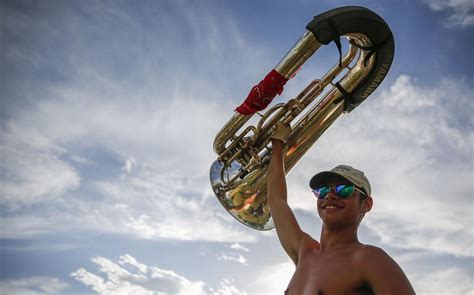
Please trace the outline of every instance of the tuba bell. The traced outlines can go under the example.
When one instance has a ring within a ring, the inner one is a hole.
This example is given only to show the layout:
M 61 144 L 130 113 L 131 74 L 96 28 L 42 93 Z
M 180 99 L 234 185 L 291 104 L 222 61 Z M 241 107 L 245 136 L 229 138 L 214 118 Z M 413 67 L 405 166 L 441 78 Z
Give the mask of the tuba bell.
M 212 188 L 217 198 L 226 210 L 241 223 L 258 230 L 268 230 L 274 227 L 266 197 L 266 178 L 271 151 L 270 138 L 278 122 L 292 125 L 292 131 L 285 144 L 284 165 L 287 174 L 323 133 L 342 113 L 349 113 L 361 103 L 375 90 L 385 77 L 392 63 L 394 52 L 394 40 L 391 30 L 382 18 L 367 8 L 352 6 L 333 9 L 316 16 L 306 27 L 306 31 L 273 70 L 257 85 L 253 87 L 246 99 L 216 136 L 214 142 L 214 150 L 218 156 L 210 169 L 210 179 Z M 277 104 L 267 110 L 265 114 L 258 113 L 267 107 L 277 94 L 281 94 L 284 84 L 293 77 L 306 61 L 321 47 L 335 42 L 340 58 L 335 64 L 322 78 L 314 80 L 294 98 L 285 103 Z M 349 44 L 347 52 L 342 56 L 340 37 L 346 38 Z M 261 117 L 256 124 L 244 126 L 256 113 Z

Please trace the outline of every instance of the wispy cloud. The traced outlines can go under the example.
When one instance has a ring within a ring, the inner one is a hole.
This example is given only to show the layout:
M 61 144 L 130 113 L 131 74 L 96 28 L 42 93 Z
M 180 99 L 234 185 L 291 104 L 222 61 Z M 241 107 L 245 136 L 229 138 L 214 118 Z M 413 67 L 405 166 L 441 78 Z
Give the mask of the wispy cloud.
M 234 286 L 234 280 L 230 279 L 225 279 L 221 282 L 220 282 L 218 290 L 214 290 L 213 288 L 210 288 L 210 291 L 215 295 L 247 295 L 248 293 L 244 291 L 240 291 L 239 289 Z
M 250 250 L 239 243 L 234 243 L 230 245 L 228 245 L 225 247 L 231 249 L 231 251 L 221 252 L 217 257 L 218 260 L 223 261 L 231 261 L 239 263 L 245 266 L 249 265 L 248 264 L 248 259 L 240 253 L 243 252 L 249 253 L 251 251 Z
M 288 259 L 289 261 L 272 264 L 267 265 L 260 270 L 258 275 L 255 276 L 256 280 L 250 283 L 250 287 L 258 293 L 259 292 L 270 294 L 280 294 L 286 289 L 291 278 L 295 270 L 294 264 Z
M 124 179 L 121 183 L 105 183 L 101 184 L 103 195 L 118 202 L 127 204 L 129 208 L 123 208 L 123 213 L 129 216 L 125 226 L 130 229 L 130 233 L 148 239 L 162 238 L 186 240 L 240 241 L 252 242 L 256 241 L 256 236 L 247 234 L 234 223 L 230 216 L 220 206 L 216 201 L 212 193 L 207 187 L 207 178 L 193 178 L 176 175 L 168 175 L 138 167 L 136 172 L 137 176 Z
M 136 238 L 154 239 L 196 240 L 231 242 L 255 242 L 257 238 L 257 232 L 250 232 L 236 223 L 232 218 L 217 202 L 208 186 L 207 177 L 187 177 L 159 172 L 154 168 L 146 168 L 138 163 L 132 175 L 124 177 L 119 176 L 111 181 L 97 182 L 89 184 L 88 192 L 96 196 L 96 200 L 91 200 L 87 195 L 75 194 L 76 198 L 63 202 L 51 204 L 46 210 L 32 212 L 28 210 L 24 212 L 1 217 L 3 223 L 8 225 L 2 232 L 3 237 L 16 238 L 32 236 L 42 233 L 56 233 L 78 231 L 104 232 L 126 234 Z
M 83 7 L 85 15 L 91 16 L 87 21 L 76 15 L 66 3 L 58 15 L 56 9 L 49 10 L 16 11 L 8 7 L 8 22 L 20 22 L 18 26 L 8 26 L 7 38 L 33 39 L 36 28 L 27 24 L 36 23 L 43 28 L 56 28 L 48 43 L 11 42 L 7 44 L 11 52 L 25 52 L 21 55 L 10 55 L 6 61 L 22 69 L 23 77 L 12 80 L 12 88 L 24 89 L 20 84 L 30 73 L 32 64 L 42 65 L 44 71 L 55 73 L 61 70 L 62 80 L 30 78 L 36 90 L 19 94 L 26 107 L 19 108 L 6 104 L 11 113 L 2 125 L 2 155 L 6 160 L 2 165 L 2 190 L 0 202 L 20 211 L 7 210 L 1 220 L 9 226 L 0 234 L 8 238 L 31 236 L 39 233 L 78 230 L 101 230 L 131 234 L 136 237 L 151 239 L 200 239 L 226 241 L 256 241 L 254 236 L 241 233 L 230 217 L 216 202 L 208 183 L 208 167 L 216 157 L 212 152 L 212 142 L 214 135 L 241 99 L 236 93 L 236 84 L 225 77 L 215 67 L 229 66 L 226 71 L 233 71 L 232 63 L 241 62 L 235 59 L 228 64 L 227 50 L 237 50 L 245 60 L 264 58 L 263 51 L 245 40 L 223 6 L 221 14 L 213 14 L 202 6 L 199 14 L 189 5 L 172 5 L 154 12 L 153 21 L 166 23 L 153 29 L 141 22 L 143 16 L 125 13 L 121 8 L 98 4 Z M 61 57 L 49 64 L 46 49 L 54 46 Z M 101 42 L 97 36 L 110 37 L 110 29 L 118 26 L 124 28 L 108 42 Z M 28 211 L 27 205 L 41 204 L 44 210 Z M 131 42 L 137 35 L 139 29 L 143 38 L 140 44 Z M 183 17 L 169 17 L 166 8 Z M 253 66 L 241 67 L 244 77 Z M 125 63 L 126 72 L 115 68 Z M 115 50 L 125 46 L 127 51 Z M 33 59 L 27 62 L 21 56 Z M 232 110 L 226 114 L 222 109 Z
M 245 266 L 249 265 L 247 260 L 243 255 L 239 254 L 238 255 L 221 253 L 221 254 L 217 256 L 218 260 L 229 261 L 231 261 L 239 263 Z
M 474 284 L 472 278 L 473 273 L 472 269 L 467 272 L 463 269 L 456 267 L 451 267 L 449 268 L 436 270 L 434 271 L 418 272 L 415 274 L 409 274 L 411 278 L 413 286 L 417 290 L 417 294 L 438 294 L 442 295 L 461 294 L 470 294 L 474 289 Z
M 434 11 L 445 11 L 449 15 L 446 21 L 446 25 L 450 27 L 455 26 L 466 27 L 474 25 L 474 5 L 473 1 L 467 0 L 421 0 L 426 4 Z
M 40 133 L 34 131 L 11 123 L 8 127 L 2 128 L 2 142 L 0 145 L 0 153 L 2 156 L 2 164 L 0 167 L 0 186 L 2 190 L 0 197 L 0 203 L 15 209 L 22 206 L 29 206 L 35 204 L 54 200 L 62 197 L 66 192 L 77 189 L 80 184 L 80 178 L 76 170 L 69 164 L 61 160 L 61 157 L 66 151 L 60 146 L 51 141 Z
M 120 256 L 120 259 L 118 263 L 123 266 L 128 265 L 129 265 L 137 269 L 142 273 L 147 273 L 148 271 L 148 267 L 144 264 L 138 262 L 135 258 L 128 254 L 127 254 Z
M 57 278 L 47 277 L 30 277 L 26 278 L 18 279 L 0 280 L 0 289 L 2 292 L 2 294 L 17 295 L 49 295 L 60 294 L 66 290 L 69 286 L 67 283 Z
M 472 279 L 474 275 L 474 270 L 472 267 L 472 258 L 455 258 L 442 254 L 433 254 L 433 252 L 422 250 L 417 251 L 407 252 L 403 254 L 399 254 L 394 257 L 400 264 L 404 266 L 404 269 L 418 295 L 419 294 L 440 294 L 444 295 L 453 294 L 470 294 L 474 288 L 474 282 Z M 453 260 L 458 260 L 454 264 Z
M 148 266 L 139 262 L 133 257 L 129 255 L 124 255 L 119 258 L 118 264 L 104 257 L 95 257 L 91 259 L 98 267 L 103 276 L 98 275 L 81 268 L 70 274 L 72 277 L 86 285 L 99 294 L 205 294 L 228 295 L 235 294 L 246 294 L 237 289 L 229 279 L 223 279 L 217 288 L 210 288 L 207 284 L 202 281 L 192 281 L 170 270 L 162 269 L 155 266 Z
M 104 274 L 105 278 L 81 268 L 72 273 L 71 276 L 86 285 L 90 287 L 99 294 L 155 294 L 158 292 L 181 294 L 203 294 L 205 284 L 199 281 L 193 282 L 179 275 L 172 271 L 162 269 L 155 267 L 140 267 L 136 273 L 136 268 L 130 271 L 123 267 L 130 264 L 123 261 L 129 261 L 132 257 L 128 255 L 120 257 L 119 264 L 115 263 L 108 259 L 103 257 L 95 257 L 91 259 L 99 268 L 100 272 Z
M 126 174 L 130 174 L 132 170 L 132 169 L 136 162 L 134 158 L 133 157 L 129 157 L 126 161 L 124 167 L 123 165 L 122 169 Z
M 244 246 L 238 243 L 235 243 L 231 245 L 230 244 L 230 248 L 236 250 L 244 251 L 245 252 L 249 252 L 250 250 Z

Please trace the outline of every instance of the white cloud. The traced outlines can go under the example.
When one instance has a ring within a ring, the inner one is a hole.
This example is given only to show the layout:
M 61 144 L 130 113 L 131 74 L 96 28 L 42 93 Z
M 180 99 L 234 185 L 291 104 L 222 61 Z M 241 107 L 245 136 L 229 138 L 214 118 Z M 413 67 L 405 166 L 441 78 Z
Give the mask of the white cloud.
M 70 274 L 72 277 L 86 285 L 99 294 L 197 294 L 210 294 L 210 292 L 220 295 L 247 294 L 237 289 L 230 280 L 224 279 L 219 285 L 217 290 L 209 287 L 202 281 L 192 281 L 170 270 L 166 270 L 155 266 L 147 266 L 139 262 L 133 257 L 129 255 L 121 256 L 118 264 L 110 260 L 103 257 L 95 257 L 91 260 L 98 266 L 100 271 L 104 276 L 97 275 L 81 268 Z M 122 267 L 128 265 L 133 266 L 133 272 Z
M 126 204 L 121 203 L 117 203 L 116 205 L 115 203 L 115 208 L 125 209 L 130 207 Z
M 12 216 L 0 216 L 0 221 L 3 226 L 0 234 L 1 238 L 26 238 L 46 233 L 50 231 L 58 225 L 54 221 L 50 220 L 44 216 L 34 216 L 34 214 L 25 214 L 23 215 L 17 214 Z
M 109 43 L 95 42 L 89 47 L 73 46 L 66 51 L 67 58 L 57 60 L 52 66 L 71 69 L 67 81 L 33 80 L 37 92 L 24 92 L 25 107 L 14 111 L 7 124 L 25 132 L 21 137 L 16 131 L 1 145 L 11 153 L 9 165 L 2 168 L 2 188 L 7 192 L 19 192 L 1 196 L 13 206 L 24 209 L 21 213 L 10 212 L 1 218 L 8 226 L 0 235 L 10 238 L 32 236 L 38 233 L 81 230 L 101 231 L 130 234 L 136 237 L 152 239 L 216 240 L 230 242 L 251 242 L 256 240 L 255 235 L 244 234 L 242 229 L 219 205 L 210 189 L 208 177 L 209 166 L 216 157 L 212 150 L 212 142 L 215 134 L 232 113 L 243 93 L 236 93 L 235 82 L 214 69 L 228 63 L 226 47 L 240 52 L 247 61 L 267 57 L 262 50 L 248 43 L 242 36 L 231 17 L 225 17 L 226 11 L 216 15 L 204 8 L 199 15 L 190 5 L 178 5 L 174 13 L 184 16 L 177 19 L 160 10 L 156 20 L 165 21 L 170 25 L 166 27 L 158 26 L 162 31 L 152 31 L 139 20 L 117 9 L 98 5 L 84 7 L 86 13 L 102 13 L 113 18 L 100 18 L 101 26 L 83 25 L 77 15 L 73 15 L 63 29 L 72 36 L 56 36 L 70 46 L 80 39 L 85 45 L 90 32 L 94 36 L 110 36 L 109 26 L 119 22 L 124 28 L 116 42 L 127 41 L 127 50 L 142 52 L 134 55 L 127 73 L 112 71 L 106 61 L 123 51 L 108 50 Z M 135 37 L 135 30 L 140 30 L 140 35 L 149 36 L 146 49 L 124 37 Z M 29 212 L 24 204 L 44 203 L 44 210 Z M 246 67 L 239 64 L 243 76 L 248 76 L 253 63 Z M 3 175 L 21 176 L 22 181 L 9 181 Z M 49 63 L 40 55 L 35 55 L 36 63 Z M 95 60 L 99 52 L 107 52 L 107 58 Z M 177 49 L 194 48 L 186 54 L 176 53 Z M 188 28 L 195 33 L 190 40 L 181 36 L 189 33 Z M 16 149 L 15 142 L 20 141 L 28 148 Z M 203 61 L 210 49 L 213 53 L 212 58 Z M 48 21 L 42 19 L 41 24 L 47 27 Z M 73 38 L 75 42 L 69 43 L 67 38 Z M 172 61 L 169 67 L 162 66 Z
M 7 225 L 0 235 L 6 238 L 12 238 L 31 237 L 38 234 L 56 232 L 77 232 L 88 231 L 93 232 L 125 234 L 138 238 L 147 239 L 199 240 L 229 242 L 243 242 L 252 243 L 257 240 L 257 233 L 246 228 L 235 222 L 229 214 L 220 206 L 207 185 L 207 179 L 185 177 L 161 173 L 138 165 L 133 176 L 129 176 L 108 182 L 99 182 L 89 185 L 97 196 L 97 200 L 82 199 L 80 194 L 76 194 L 76 198 L 70 199 L 66 202 L 58 203 L 44 211 L 27 212 L 1 217 L 2 223 Z
M 243 228 L 239 228 L 217 202 L 209 189 L 205 187 L 207 179 L 203 180 L 199 178 L 195 180 L 186 177 L 162 174 L 139 166 L 136 172 L 137 177 L 130 177 L 125 179 L 120 183 L 101 183 L 102 194 L 121 203 L 130 204 L 126 211 L 128 218 L 118 224 L 132 234 L 147 239 L 159 239 L 164 238 L 168 239 L 189 240 L 232 241 L 251 242 L 256 241 L 256 233 L 252 234 L 247 233 Z
M 470 0 L 421 0 L 426 4 L 434 11 L 447 11 L 449 16 L 446 22 L 446 26 L 458 26 L 465 27 L 469 26 L 474 25 L 474 2 Z
M 40 133 L 14 124 L 11 124 L 1 130 L 2 134 L 2 142 L 0 145 L 0 153 L 2 157 L 0 185 L 2 188 L 0 196 L 0 202 L 15 209 L 21 206 L 27 206 L 38 203 L 59 199 L 63 196 L 65 192 L 77 189 L 80 184 L 80 178 L 75 169 L 66 162 L 60 159 L 65 151 Z
M 61 294 L 70 286 L 66 283 L 57 278 L 47 277 L 27 277 L 29 278 L 16 279 L 0 280 L 0 289 L 2 292 L 2 294 L 15 295 L 50 295 Z
M 126 174 L 130 174 L 132 170 L 132 168 L 135 164 L 136 162 L 134 158 L 132 157 L 128 157 L 125 164 L 122 168 L 122 169 Z
M 233 243 L 235 244 L 230 245 L 230 248 L 236 250 L 240 250 L 245 252 L 249 252 L 249 249 L 242 245 L 238 243 Z
M 248 262 L 246 258 L 240 254 L 236 255 L 230 254 L 221 253 L 217 258 L 219 259 L 217 260 L 232 261 L 237 262 L 243 265 L 247 266 L 248 264 Z
M 346 163 L 364 170 L 372 184 L 375 206 L 365 218 L 364 224 L 378 235 L 382 243 L 404 248 L 426 249 L 461 256 L 473 256 L 474 230 L 468 225 L 473 223 L 472 202 L 474 172 L 473 168 L 474 122 L 471 114 L 474 109 L 474 102 L 469 94 L 473 91 L 461 82 L 443 80 L 435 87 L 421 87 L 409 76 L 401 75 L 390 88 L 371 97 L 353 112 L 339 119 L 321 138 L 289 178 L 289 193 L 295 193 L 294 207 L 315 213 L 315 201 L 309 194 L 307 181 L 316 171 L 330 169 L 341 163 Z
M 451 295 L 455 294 L 464 295 L 472 294 L 474 287 L 472 276 L 472 269 L 470 273 L 456 267 L 451 267 L 451 268 L 435 270 L 436 271 L 418 272 L 413 274 L 409 274 L 414 288 L 417 292 L 417 294 L 430 294 Z
M 234 295 L 232 294 L 239 295 L 247 295 L 247 292 L 243 291 L 241 291 L 234 286 L 233 284 L 233 280 L 225 279 L 220 283 L 218 290 L 210 289 L 213 295 Z
M 113 280 L 108 280 L 96 275 L 88 272 L 82 268 L 71 274 L 71 276 L 81 282 L 85 285 L 89 287 L 96 292 L 100 294 L 153 294 L 153 292 L 142 287 L 138 285 L 134 285 L 125 280 L 126 278 L 117 279 Z
M 119 264 L 124 266 L 125 265 L 130 265 L 136 268 L 142 273 L 147 273 L 148 271 L 148 267 L 145 265 L 138 262 L 135 258 L 128 254 L 126 254 L 121 256 L 120 257 Z
M 249 287 L 254 290 L 256 294 L 282 294 L 286 289 L 295 270 L 294 264 L 289 260 L 281 263 L 267 265 L 260 270 L 257 276 L 255 276 L 256 280 L 250 283 L 249 282 Z
M 218 260 L 223 261 L 231 261 L 239 263 L 247 267 L 248 263 L 248 259 L 238 252 L 240 251 L 248 253 L 251 251 L 250 250 L 242 245 L 238 243 L 234 243 L 225 247 L 235 250 L 228 253 L 223 253 L 225 252 L 220 253 L 217 257 Z
M 407 252 L 403 254 L 394 255 L 395 260 L 401 265 L 412 284 L 417 294 L 439 294 L 444 295 L 457 294 L 462 295 L 467 294 L 471 294 L 474 289 L 474 281 L 472 280 L 474 273 L 471 262 L 467 259 L 460 263 L 453 263 L 445 260 L 446 256 L 423 250 L 417 250 L 419 251 Z

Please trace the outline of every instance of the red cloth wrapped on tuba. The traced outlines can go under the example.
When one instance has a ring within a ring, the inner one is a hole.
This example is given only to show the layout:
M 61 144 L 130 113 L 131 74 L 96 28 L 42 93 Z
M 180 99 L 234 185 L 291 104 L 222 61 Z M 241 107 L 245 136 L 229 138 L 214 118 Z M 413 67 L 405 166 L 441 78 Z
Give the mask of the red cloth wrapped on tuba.
M 283 76 L 275 70 L 273 69 L 261 82 L 253 87 L 248 95 L 246 99 L 240 106 L 236 108 L 236 111 L 244 115 L 248 115 L 253 114 L 266 108 L 277 94 L 281 94 L 283 90 L 284 86 L 288 79 Z

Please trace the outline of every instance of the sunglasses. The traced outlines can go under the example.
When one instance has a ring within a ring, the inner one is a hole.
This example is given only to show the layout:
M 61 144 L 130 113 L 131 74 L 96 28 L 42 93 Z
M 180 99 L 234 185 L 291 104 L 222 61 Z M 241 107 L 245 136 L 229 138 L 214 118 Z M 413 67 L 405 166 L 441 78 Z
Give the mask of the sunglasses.
M 327 185 L 323 186 L 317 188 L 312 190 L 315 196 L 319 199 L 324 199 L 329 192 L 333 189 L 338 197 L 345 199 L 349 198 L 353 193 L 356 189 L 358 191 L 365 196 L 367 195 L 362 191 L 353 185 L 349 185 L 341 184 L 334 187 L 331 187 Z

